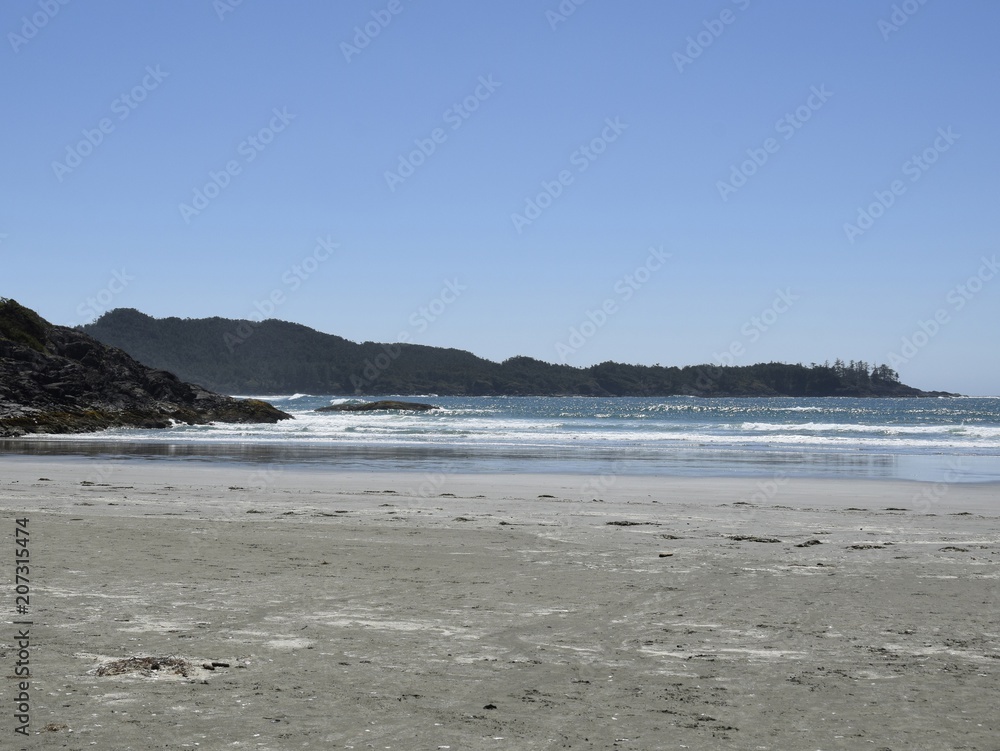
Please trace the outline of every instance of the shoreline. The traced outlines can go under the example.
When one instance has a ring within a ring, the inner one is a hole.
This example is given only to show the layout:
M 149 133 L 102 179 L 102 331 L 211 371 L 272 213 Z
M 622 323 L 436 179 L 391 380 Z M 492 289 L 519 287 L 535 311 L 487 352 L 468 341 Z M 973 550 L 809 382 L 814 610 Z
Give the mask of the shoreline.
M 243 482 L 240 487 L 250 492 L 266 492 L 279 485 L 299 491 L 325 481 L 337 483 L 343 493 L 364 493 L 377 485 L 414 498 L 426 498 L 456 490 L 471 497 L 475 489 L 483 486 L 507 488 L 527 493 L 529 488 L 542 488 L 547 496 L 558 490 L 566 501 L 589 501 L 595 496 L 650 495 L 658 491 L 689 494 L 691 498 L 712 498 L 731 503 L 751 500 L 760 504 L 800 492 L 830 506 L 843 495 L 857 500 L 918 498 L 923 491 L 942 488 L 953 501 L 972 503 L 978 511 L 1000 511 L 1000 481 L 975 481 L 941 482 L 883 477 L 766 475 L 697 475 L 553 472 L 437 471 L 421 469 L 396 469 L 392 470 L 348 469 L 316 463 L 267 463 L 209 458 L 201 462 L 188 457 L 163 457 L 104 455 L 25 455 L 0 453 L 0 488 L 11 483 L 32 483 L 34 474 L 48 474 L 62 482 L 112 486 L 154 484 L 173 476 L 172 488 L 193 478 L 209 486 Z
M 83 440 L 67 437 L 55 439 L 0 439 L 0 461 L 6 458 L 100 461 L 185 462 L 200 465 L 264 466 L 299 471 L 340 471 L 345 472 L 461 474 L 535 474 L 658 477 L 708 477 L 758 480 L 781 478 L 906 481 L 952 484 L 1000 484 L 1000 455 L 964 453 L 894 453 L 859 450 L 809 450 L 780 447 L 718 447 L 702 445 L 681 446 L 589 447 L 566 449 L 523 446 L 467 446 L 433 443 L 423 444 L 297 443 L 274 441 L 126 441 L 95 438 Z

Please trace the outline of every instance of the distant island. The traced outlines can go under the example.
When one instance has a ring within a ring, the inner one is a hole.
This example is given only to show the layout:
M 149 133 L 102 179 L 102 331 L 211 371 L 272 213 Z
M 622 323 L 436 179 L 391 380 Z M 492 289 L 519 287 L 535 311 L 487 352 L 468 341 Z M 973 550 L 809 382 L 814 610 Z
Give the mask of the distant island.
M 200 424 L 211 422 L 248 423 L 273 423 L 291 416 L 262 401 L 228 397 L 179 380 L 174 374 L 145 366 L 117 348 L 102 343 L 80 331 L 51 324 L 18 302 L 0 297 L 0 438 L 21 436 L 30 433 L 74 433 L 96 431 L 114 427 L 165 428 L 175 423 Z
M 583 368 L 554 364 L 526 357 L 514 357 L 497 364 L 463 350 L 397 343 L 354 342 L 298 324 L 276 320 L 256 322 L 215 317 L 203 319 L 153 318 L 134 309 L 115 309 L 80 330 L 98 340 L 121 349 L 143 363 L 218 392 L 234 394 L 339 394 L 363 396 L 436 394 L 442 396 L 622 396 L 663 397 L 681 395 L 708 397 L 771 396 L 810 397 L 915 397 L 952 396 L 946 392 L 925 392 L 901 383 L 897 373 L 887 366 L 858 362 L 811 365 L 775 363 L 722 367 L 710 364 L 680 367 L 633 365 L 609 362 Z

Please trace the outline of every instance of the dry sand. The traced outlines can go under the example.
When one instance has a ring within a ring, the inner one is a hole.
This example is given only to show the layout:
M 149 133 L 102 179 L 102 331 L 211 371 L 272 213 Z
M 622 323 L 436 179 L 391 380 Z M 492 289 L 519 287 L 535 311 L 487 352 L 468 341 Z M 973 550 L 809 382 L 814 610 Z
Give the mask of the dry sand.
M 31 738 L 14 735 L 12 679 L 4 688 L 0 747 L 57 749 L 621 749 L 873 749 L 1000 749 L 998 583 L 1000 572 L 1000 493 L 995 486 L 932 486 L 896 482 L 717 479 L 349 474 L 161 461 L 97 462 L 0 458 L 3 582 L 13 579 L 13 519 L 30 516 L 32 568 Z M 5 586 L 0 658 L 9 676 L 16 658 L 12 587 Z

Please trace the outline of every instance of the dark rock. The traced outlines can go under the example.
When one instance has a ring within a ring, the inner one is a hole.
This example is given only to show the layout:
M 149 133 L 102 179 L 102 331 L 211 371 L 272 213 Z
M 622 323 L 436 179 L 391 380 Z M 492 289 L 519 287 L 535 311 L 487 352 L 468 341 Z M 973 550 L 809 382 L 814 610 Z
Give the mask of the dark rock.
M 822 544 L 821 540 L 815 539 L 811 539 L 801 543 L 794 546 L 800 548 L 813 546 Z
M 336 404 L 316 409 L 318 412 L 341 411 L 351 412 L 366 411 L 389 410 L 424 411 L 439 409 L 439 406 L 423 403 L 389 400 L 381 400 L 376 402 L 358 403 L 352 402 Z
M 0 437 L 15 437 L 31 433 L 72 433 L 96 431 L 114 427 L 165 428 L 178 421 L 186 424 L 275 422 L 292 417 L 260 400 L 241 400 L 208 391 L 196 385 L 185 383 L 169 372 L 147 368 L 119 349 L 100 343 L 82 332 L 51 324 L 15 301 L 0 298 Z

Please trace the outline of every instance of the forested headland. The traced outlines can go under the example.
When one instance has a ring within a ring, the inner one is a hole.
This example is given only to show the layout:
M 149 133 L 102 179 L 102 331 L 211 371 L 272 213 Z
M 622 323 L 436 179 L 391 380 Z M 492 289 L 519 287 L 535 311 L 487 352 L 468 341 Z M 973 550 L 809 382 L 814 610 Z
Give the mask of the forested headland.
M 891 367 L 858 361 L 803 365 L 775 362 L 723 367 L 711 364 L 687 366 L 637 365 L 606 362 L 587 367 L 554 364 L 527 357 L 513 357 L 497 364 L 463 350 L 402 343 L 355 342 L 290 322 L 269 319 L 259 323 L 214 317 L 205 319 L 153 318 L 133 309 L 115 309 L 81 330 L 105 343 L 120 348 L 147 365 L 174 373 L 181 379 L 229 394 L 284 394 L 295 393 L 377 395 L 469 395 L 695 396 L 896 397 L 946 395 L 942 392 L 926 392 L 904 385 Z

